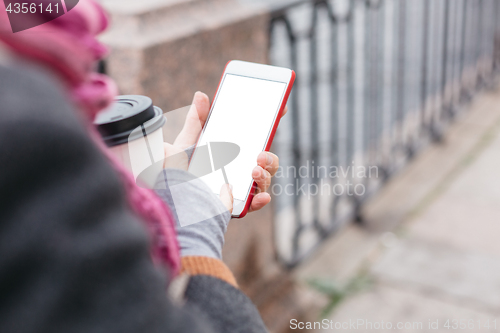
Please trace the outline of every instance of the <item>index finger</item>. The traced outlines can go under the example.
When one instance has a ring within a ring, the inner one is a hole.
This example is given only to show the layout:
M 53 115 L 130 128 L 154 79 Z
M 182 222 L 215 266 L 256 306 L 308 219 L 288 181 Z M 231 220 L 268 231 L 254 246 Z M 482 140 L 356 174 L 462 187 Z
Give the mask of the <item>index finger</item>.
M 286 114 L 288 111 L 288 105 L 286 105 L 282 113 L 281 118 L 286 115 Z
M 278 170 L 279 166 L 279 157 L 274 154 L 270 152 L 264 152 L 266 151 L 259 153 L 257 160 L 258 165 L 269 172 L 271 176 L 274 176 Z

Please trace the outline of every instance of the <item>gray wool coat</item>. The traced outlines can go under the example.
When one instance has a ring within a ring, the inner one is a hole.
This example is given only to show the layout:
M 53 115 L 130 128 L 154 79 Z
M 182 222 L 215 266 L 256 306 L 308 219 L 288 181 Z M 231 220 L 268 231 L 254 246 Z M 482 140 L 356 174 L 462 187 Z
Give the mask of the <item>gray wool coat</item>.
M 242 292 L 223 281 L 209 276 L 190 277 L 185 294 L 185 305 L 176 307 L 166 296 L 165 288 L 168 277 L 152 264 L 149 253 L 149 241 L 143 226 L 127 205 L 121 183 L 106 159 L 90 140 L 72 105 L 65 97 L 63 88 L 46 73 L 33 69 L 0 66 L 0 331 L 5 333 L 58 332 L 147 333 L 267 332 L 255 307 Z

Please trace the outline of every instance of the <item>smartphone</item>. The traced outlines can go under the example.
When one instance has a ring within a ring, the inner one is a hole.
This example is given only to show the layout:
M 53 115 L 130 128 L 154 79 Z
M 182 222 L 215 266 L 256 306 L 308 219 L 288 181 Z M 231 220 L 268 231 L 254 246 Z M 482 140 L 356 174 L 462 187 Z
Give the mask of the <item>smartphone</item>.
M 196 175 L 204 174 L 200 178 L 206 183 L 213 193 L 218 195 L 223 185 L 227 182 L 233 186 L 233 217 L 240 218 L 245 216 L 249 208 L 255 189 L 252 171 L 257 164 L 257 156 L 263 151 L 269 151 L 270 147 L 295 79 L 295 72 L 291 69 L 234 60 L 227 63 L 211 106 L 210 112 L 193 153 L 189 166 L 189 171 Z

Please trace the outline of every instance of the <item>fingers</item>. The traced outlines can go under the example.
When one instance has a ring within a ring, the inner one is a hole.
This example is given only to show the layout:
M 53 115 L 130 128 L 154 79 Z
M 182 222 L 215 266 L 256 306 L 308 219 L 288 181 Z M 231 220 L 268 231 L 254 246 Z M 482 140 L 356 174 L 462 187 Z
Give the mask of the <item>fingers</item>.
M 265 206 L 270 203 L 271 199 L 270 194 L 265 192 L 270 187 L 272 178 L 276 173 L 278 169 L 279 165 L 279 158 L 275 154 L 268 152 L 263 152 L 258 155 L 257 161 L 258 165 L 254 168 L 252 172 L 252 176 L 255 181 L 257 185 L 256 194 L 253 198 L 250 208 L 250 211 L 256 211 L 261 209 Z
M 233 196 L 232 192 L 231 185 L 227 184 L 224 184 L 221 189 L 220 194 L 220 199 L 229 212 L 232 213 L 233 209 Z
M 272 178 L 269 172 L 261 167 L 260 166 L 256 166 L 253 170 L 252 172 L 252 176 L 255 181 L 257 184 L 257 193 L 264 192 L 268 189 L 271 184 L 271 178 Z
M 271 176 L 274 176 L 278 170 L 279 166 L 279 158 L 275 154 L 268 152 L 263 152 L 258 155 L 257 160 L 257 165 L 266 170 L 270 173 Z
M 288 111 L 288 106 L 285 106 L 285 107 L 282 113 L 281 118 L 286 115 L 286 114 Z
M 253 197 L 253 199 L 249 210 L 250 212 L 254 211 L 258 211 L 271 202 L 271 197 L 269 193 L 265 192 L 257 194 Z
M 192 104 L 187 114 L 184 126 L 174 143 L 175 146 L 185 149 L 195 144 L 207 119 L 210 108 L 209 97 L 205 94 L 200 92 L 196 92 L 194 96 Z

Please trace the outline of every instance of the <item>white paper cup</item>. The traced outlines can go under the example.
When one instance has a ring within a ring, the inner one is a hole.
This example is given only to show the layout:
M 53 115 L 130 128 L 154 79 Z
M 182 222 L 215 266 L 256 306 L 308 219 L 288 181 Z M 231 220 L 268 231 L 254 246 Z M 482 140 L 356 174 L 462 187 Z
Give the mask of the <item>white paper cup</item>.
M 96 119 L 95 123 L 105 142 L 111 151 L 133 175 L 138 184 L 149 188 L 153 188 L 157 177 L 162 170 L 164 157 L 163 136 L 162 128 L 166 121 L 161 110 L 153 105 L 151 99 L 145 96 L 125 95 L 118 97 L 114 105 L 100 113 Z

